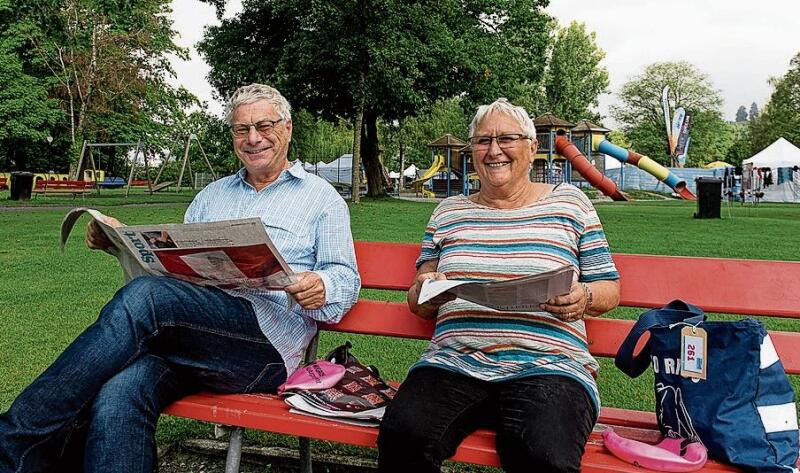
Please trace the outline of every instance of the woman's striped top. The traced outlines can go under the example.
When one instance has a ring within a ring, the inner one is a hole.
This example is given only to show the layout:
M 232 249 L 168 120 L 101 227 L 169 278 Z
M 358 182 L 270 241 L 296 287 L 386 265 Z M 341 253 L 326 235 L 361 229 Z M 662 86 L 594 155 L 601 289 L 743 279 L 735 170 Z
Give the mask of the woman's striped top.
M 498 281 L 547 271 L 567 264 L 575 267 L 581 282 L 619 279 L 601 224 L 594 208 L 583 192 L 571 185 L 562 184 L 542 199 L 526 207 L 515 209 L 498 209 L 482 206 L 461 195 L 445 199 L 434 211 L 426 229 L 417 266 L 427 261 L 439 259 L 438 270 L 451 279 Z M 411 369 L 432 365 L 489 381 L 497 381 L 536 375 L 564 375 L 579 381 L 589 392 L 598 413 L 600 405 L 595 380 L 599 366 L 589 353 L 584 321 L 565 322 L 546 312 L 501 312 L 456 298 L 440 307 L 432 340 L 421 358 Z

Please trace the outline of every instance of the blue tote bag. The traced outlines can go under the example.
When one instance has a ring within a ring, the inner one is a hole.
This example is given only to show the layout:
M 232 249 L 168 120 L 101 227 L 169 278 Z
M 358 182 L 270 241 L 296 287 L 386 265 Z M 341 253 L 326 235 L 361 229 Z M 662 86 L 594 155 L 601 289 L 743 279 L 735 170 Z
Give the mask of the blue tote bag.
M 664 436 L 703 442 L 712 457 L 760 473 L 796 473 L 799 449 L 797 413 L 794 393 L 769 336 L 761 322 L 748 318 L 737 321 L 707 321 L 701 309 L 685 302 L 676 300 L 662 308 L 650 310 L 642 314 L 621 346 L 615 360 L 616 366 L 631 377 L 636 377 L 652 366 L 655 377 L 656 411 L 659 427 Z M 686 335 L 705 333 L 705 344 L 696 365 L 687 362 L 693 352 L 688 350 L 693 339 Z M 680 375 L 688 372 L 687 366 L 697 369 L 703 365 L 705 379 L 690 378 Z M 633 352 L 639 339 L 649 330 L 650 338 L 641 352 L 634 356 Z

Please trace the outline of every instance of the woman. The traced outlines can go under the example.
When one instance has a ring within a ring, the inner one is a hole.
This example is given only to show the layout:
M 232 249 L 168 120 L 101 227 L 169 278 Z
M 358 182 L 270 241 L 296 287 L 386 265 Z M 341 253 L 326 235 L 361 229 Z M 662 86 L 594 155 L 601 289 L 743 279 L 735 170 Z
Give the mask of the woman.
M 421 359 L 411 369 L 384 418 L 378 442 L 380 472 L 437 472 L 443 460 L 453 455 L 461 440 L 478 427 L 488 426 L 497 430 L 497 451 L 506 472 L 579 472 L 584 446 L 599 413 L 599 398 L 594 379 L 599 366 L 589 353 L 583 319 L 612 310 L 619 301 L 618 278 L 599 219 L 590 201 L 579 189 L 567 184 L 553 185 L 531 182 L 529 176 L 537 145 L 535 127 L 524 109 L 501 99 L 479 108 L 469 128 L 474 165 L 481 183 L 481 191 L 469 197 L 459 195 L 445 200 L 435 210 L 425 231 L 416 279 L 408 293 L 409 309 L 422 318 L 437 318 L 434 336 Z M 500 312 L 452 297 L 440 296 L 425 304 L 416 303 L 424 279 L 503 280 L 550 270 L 566 264 L 573 266 L 579 276 L 568 293 L 545 302 L 536 313 Z

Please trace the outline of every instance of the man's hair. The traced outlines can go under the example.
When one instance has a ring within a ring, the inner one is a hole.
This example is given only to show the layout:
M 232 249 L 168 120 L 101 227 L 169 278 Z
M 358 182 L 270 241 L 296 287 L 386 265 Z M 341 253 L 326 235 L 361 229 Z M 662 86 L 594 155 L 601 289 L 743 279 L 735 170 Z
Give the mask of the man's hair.
M 233 115 L 235 110 L 242 105 L 264 100 L 273 105 L 281 118 L 286 121 L 291 121 L 291 107 L 288 101 L 283 97 L 279 91 L 272 87 L 262 84 L 255 83 L 240 87 L 233 93 L 228 101 L 226 108 L 226 119 L 229 125 L 233 125 Z
M 515 106 L 505 98 L 499 98 L 491 104 L 479 106 L 475 115 L 469 127 L 469 136 L 472 137 L 478 124 L 490 113 L 495 112 L 506 114 L 515 120 L 520 126 L 527 138 L 536 139 L 536 130 L 533 122 L 524 108 L 520 106 Z

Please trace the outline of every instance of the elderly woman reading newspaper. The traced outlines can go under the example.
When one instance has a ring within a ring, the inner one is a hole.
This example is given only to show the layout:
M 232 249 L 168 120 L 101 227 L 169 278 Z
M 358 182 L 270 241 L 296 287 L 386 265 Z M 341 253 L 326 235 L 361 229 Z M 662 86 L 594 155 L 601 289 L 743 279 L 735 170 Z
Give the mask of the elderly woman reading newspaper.
M 619 304 L 618 276 L 596 211 L 581 190 L 565 183 L 554 185 L 531 182 L 529 176 L 537 145 L 535 127 L 525 110 L 501 99 L 479 108 L 470 126 L 471 156 L 481 184 L 480 192 L 469 197 L 459 195 L 445 200 L 434 210 L 424 235 L 416 280 L 407 294 L 410 309 L 422 318 L 436 318 L 435 334 L 420 360 L 414 365 L 386 413 L 379 436 L 379 469 L 383 472 L 436 472 L 469 433 L 484 425 L 497 430 L 497 451 L 506 472 L 578 472 L 585 443 L 598 416 L 600 403 L 594 378 L 599 367 L 588 351 L 584 318 L 604 313 Z M 444 294 L 420 305 L 417 298 L 424 279 L 465 279 L 483 281 L 499 281 L 548 271 L 565 265 L 573 266 L 578 276 L 566 294 L 554 297 L 530 312 L 502 312 Z

